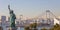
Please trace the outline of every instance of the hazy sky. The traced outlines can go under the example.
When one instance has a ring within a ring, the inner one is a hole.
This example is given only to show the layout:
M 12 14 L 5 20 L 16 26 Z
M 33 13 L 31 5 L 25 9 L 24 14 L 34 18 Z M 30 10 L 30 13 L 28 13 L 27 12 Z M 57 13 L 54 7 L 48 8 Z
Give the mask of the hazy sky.
M 0 15 L 4 15 L 9 16 L 8 5 L 9 3 L 11 7 L 11 10 L 12 8 L 17 16 L 21 14 L 23 14 L 25 16 L 34 17 L 32 16 L 37 16 L 42 13 L 46 11 L 46 10 L 50 10 L 51 11 L 57 16 L 59 16 L 60 14 L 60 0 L 0 0 Z

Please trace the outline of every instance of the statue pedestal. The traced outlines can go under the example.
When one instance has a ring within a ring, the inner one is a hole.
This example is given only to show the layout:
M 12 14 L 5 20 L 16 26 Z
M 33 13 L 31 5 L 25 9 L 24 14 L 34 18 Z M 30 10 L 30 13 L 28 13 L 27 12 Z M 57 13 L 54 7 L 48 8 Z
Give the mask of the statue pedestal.
M 9 30 L 17 30 L 17 28 L 11 28 L 10 26 Z

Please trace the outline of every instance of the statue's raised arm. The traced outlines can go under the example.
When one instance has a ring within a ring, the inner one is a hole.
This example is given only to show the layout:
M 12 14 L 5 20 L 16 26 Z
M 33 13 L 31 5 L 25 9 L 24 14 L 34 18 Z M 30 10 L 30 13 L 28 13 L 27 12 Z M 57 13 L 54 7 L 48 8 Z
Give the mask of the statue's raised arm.
M 11 11 L 10 6 L 9 4 L 8 7 L 9 11 Z
M 11 14 L 13 10 L 10 9 L 10 5 L 8 5 L 9 13 Z

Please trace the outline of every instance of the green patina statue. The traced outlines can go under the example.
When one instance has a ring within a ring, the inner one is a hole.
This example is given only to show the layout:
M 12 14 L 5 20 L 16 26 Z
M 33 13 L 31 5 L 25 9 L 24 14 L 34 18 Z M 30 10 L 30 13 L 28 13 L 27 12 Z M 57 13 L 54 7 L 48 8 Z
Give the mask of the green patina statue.
M 16 17 L 13 11 L 13 10 L 10 9 L 10 5 L 8 5 L 8 7 L 10 14 L 10 24 L 11 28 L 16 28 L 15 25 L 15 21 Z
M 12 12 L 14 11 L 10 11 L 10 17 L 11 27 L 15 27 L 15 21 L 16 17 L 14 13 Z

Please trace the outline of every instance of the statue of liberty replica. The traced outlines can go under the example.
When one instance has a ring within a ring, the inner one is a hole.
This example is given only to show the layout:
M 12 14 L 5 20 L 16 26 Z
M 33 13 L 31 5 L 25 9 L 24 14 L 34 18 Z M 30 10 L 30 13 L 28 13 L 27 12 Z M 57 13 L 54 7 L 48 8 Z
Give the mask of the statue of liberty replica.
M 13 10 L 10 9 L 10 5 L 8 5 L 9 12 L 10 16 L 10 29 L 8 30 L 16 30 L 17 29 L 15 25 L 15 21 L 16 17 L 13 11 Z

